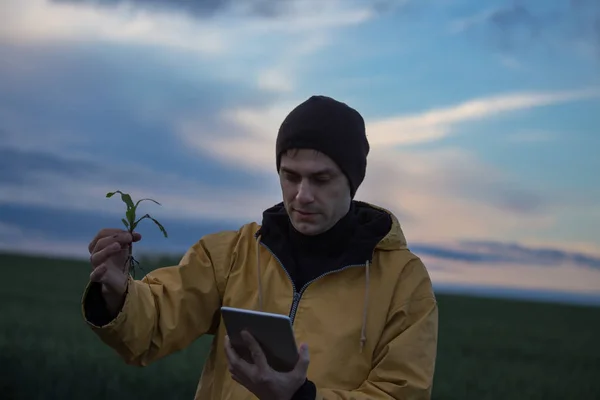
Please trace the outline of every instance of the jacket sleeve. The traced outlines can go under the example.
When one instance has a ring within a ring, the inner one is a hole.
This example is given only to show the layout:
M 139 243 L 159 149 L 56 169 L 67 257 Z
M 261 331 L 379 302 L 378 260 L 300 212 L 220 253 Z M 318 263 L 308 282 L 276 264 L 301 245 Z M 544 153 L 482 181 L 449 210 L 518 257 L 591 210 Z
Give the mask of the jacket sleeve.
M 89 283 L 84 292 L 82 302 L 82 312 L 87 323 L 103 342 L 115 350 L 128 364 L 144 366 L 184 348 L 201 335 L 214 333 L 220 319 L 220 306 L 232 260 L 235 255 L 235 246 L 238 236 L 237 232 L 225 231 L 205 236 L 188 250 L 177 265 L 160 268 L 149 273 L 140 281 L 129 277 L 126 295 L 122 309 L 114 319 L 108 318 L 101 291 L 101 284 Z
M 373 367 L 366 380 L 357 389 L 349 391 L 316 387 L 310 382 L 305 383 L 301 390 L 303 394 L 298 393 L 295 399 L 336 400 L 405 400 L 427 400 L 431 399 L 437 349 L 438 331 L 438 307 L 429 278 L 420 260 L 411 261 L 411 271 L 405 278 L 414 282 L 412 294 L 408 300 L 400 302 L 390 310 L 387 323 L 376 349 Z

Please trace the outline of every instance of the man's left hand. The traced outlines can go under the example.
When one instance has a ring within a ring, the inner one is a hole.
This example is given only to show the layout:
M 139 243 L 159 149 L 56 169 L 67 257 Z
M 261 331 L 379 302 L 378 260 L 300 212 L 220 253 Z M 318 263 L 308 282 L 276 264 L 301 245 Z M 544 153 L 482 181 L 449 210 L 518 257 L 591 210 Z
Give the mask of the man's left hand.
M 225 350 L 229 364 L 229 370 L 234 380 L 245 387 L 257 397 L 262 400 L 289 400 L 306 380 L 309 358 L 308 347 L 304 344 L 300 345 L 299 355 L 299 359 L 295 367 L 292 371 L 284 373 L 273 370 L 268 364 L 265 356 L 257 341 L 247 332 L 243 330 L 242 335 L 243 339 L 251 354 L 254 363 L 249 363 L 242 359 L 238 355 L 231 345 L 228 337 L 225 338 Z

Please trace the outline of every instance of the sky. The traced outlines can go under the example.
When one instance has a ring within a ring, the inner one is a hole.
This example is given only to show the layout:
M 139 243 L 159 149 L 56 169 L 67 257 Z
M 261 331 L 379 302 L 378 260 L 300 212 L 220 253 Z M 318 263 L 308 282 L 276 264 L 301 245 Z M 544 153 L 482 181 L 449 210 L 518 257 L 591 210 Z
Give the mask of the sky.
M 365 117 L 370 148 L 366 178 L 355 198 L 387 208 L 398 217 L 412 250 L 424 260 L 435 287 L 448 290 L 523 293 L 600 302 L 600 178 L 600 158 L 600 3 L 595 0 L 516 1 L 432 0 L 294 0 L 202 1 L 162 0 L 3 0 L 0 4 L 0 250 L 88 258 L 87 243 L 102 227 L 120 227 L 125 205 L 117 198 L 106 199 L 108 191 L 122 190 L 137 198 L 152 197 L 162 205 L 145 202 L 142 208 L 161 222 L 170 234 L 165 239 L 151 223 L 139 225 L 144 238 L 136 248 L 141 252 L 162 251 L 180 255 L 203 235 L 261 219 L 263 210 L 281 201 L 274 154 L 277 129 L 288 111 L 315 93 L 330 96 L 353 106 Z

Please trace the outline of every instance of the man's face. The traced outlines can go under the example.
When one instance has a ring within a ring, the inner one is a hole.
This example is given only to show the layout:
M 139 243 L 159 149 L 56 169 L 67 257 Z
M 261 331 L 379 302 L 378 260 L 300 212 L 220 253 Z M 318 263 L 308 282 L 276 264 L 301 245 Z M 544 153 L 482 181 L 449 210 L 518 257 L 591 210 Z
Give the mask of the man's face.
M 311 149 L 298 149 L 282 154 L 279 173 L 284 205 L 292 223 L 296 230 L 305 235 L 317 235 L 330 229 L 348 212 L 351 201 L 350 189 L 348 180 L 336 163 L 330 158 L 324 154 Z

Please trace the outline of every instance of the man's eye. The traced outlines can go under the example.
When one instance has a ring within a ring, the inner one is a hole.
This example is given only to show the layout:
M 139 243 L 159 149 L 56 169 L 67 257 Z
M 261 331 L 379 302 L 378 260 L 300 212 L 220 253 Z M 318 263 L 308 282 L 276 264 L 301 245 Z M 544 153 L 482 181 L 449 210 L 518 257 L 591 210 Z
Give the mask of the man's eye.
M 319 176 L 314 178 L 314 181 L 318 183 L 326 183 L 331 179 L 327 176 Z
M 299 178 L 298 176 L 293 174 L 285 173 L 284 176 L 285 179 L 289 181 L 295 182 L 299 180 Z

